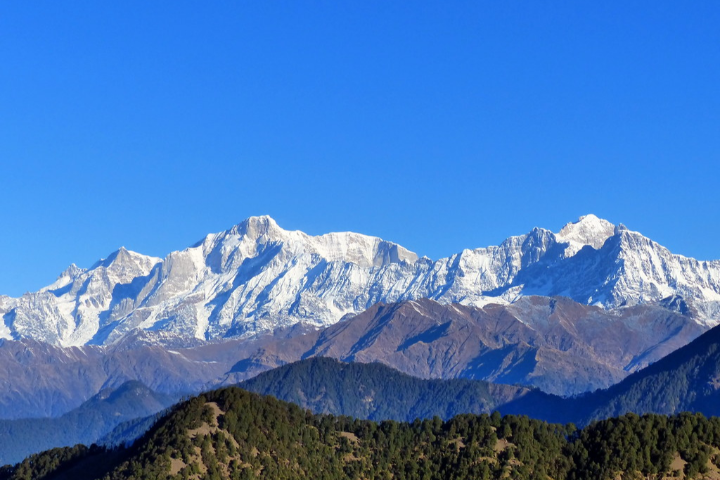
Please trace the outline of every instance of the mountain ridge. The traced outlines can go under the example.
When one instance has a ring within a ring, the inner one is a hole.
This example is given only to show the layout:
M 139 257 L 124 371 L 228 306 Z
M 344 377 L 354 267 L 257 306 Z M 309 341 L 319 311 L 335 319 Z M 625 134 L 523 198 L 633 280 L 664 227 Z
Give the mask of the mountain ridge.
M 677 298 L 666 305 L 639 305 L 608 310 L 584 305 L 563 297 L 523 297 L 511 305 L 490 304 L 481 308 L 453 304 L 445 305 L 429 299 L 375 305 L 363 313 L 323 329 L 300 324 L 252 338 L 187 344 L 185 339 L 165 335 L 159 345 L 157 332 L 138 331 L 115 343 L 103 346 L 60 347 L 30 339 L 0 342 L 0 418 L 20 418 L 63 415 L 105 388 L 114 388 L 129 380 L 137 380 L 159 393 L 183 395 L 238 382 L 275 367 L 313 356 L 328 356 L 347 361 L 380 362 L 420 378 L 467 378 L 534 386 L 551 393 L 570 395 L 608 386 L 693 340 L 706 329 L 694 320 L 694 311 Z
M 693 340 L 706 331 L 691 318 L 661 306 L 641 305 L 610 310 L 580 304 L 566 298 L 524 297 L 510 305 L 487 305 L 483 308 L 452 304 L 445 305 L 429 299 L 375 305 L 357 316 L 314 333 L 268 342 L 248 357 L 238 362 L 230 372 L 239 381 L 265 370 L 310 357 L 325 356 L 348 362 L 379 362 L 419 378 L 466 378 L 537 387 L 546 392 L 561 395 L 571 395 L 609 386 Z
M 444 303 L 457 303 L 479 307 L 492 303 L 508 304 L 528 295 L 566 296 L 578 302 L 607 308 L 656 302 L 677 296 L 697 310 L 696 321 L 710 327 L 720 322 L 720 261 L 699 261 L 673 253 L 642 235 L 589 214 L 564 226 L 557 234 L 539 227 L 521 236 L 510 237 L 497 246 L 469 249 L 438 261 L 418 256 L 396 243 L 352 232 L 331 233 L 317 236 L 282 229 L 269 216 L 251 217 L 226 231 L 209 235 L 187 249 L 170 253 L 163 259 L 142 255 L 122 248 L 85 270 L 71 265 L 53 284 L 18 298 L 0 297 L 0 339 L 31 338 L 60 346 L 109 345 L 139 330 L 191 340 L 210 341 L 251 336 L 300 323 L 323 327 L 363 311 L 376 303 L 429 298 Z
M 343 416 L 315 415 L 295 405 L 231 387 L 202 394 L 174 407 L 129 449 L 106 450 L 81 446 L 53 450 L 32 456 L 18 465 L 0 468 L 0 478 L 11 480 L 34 478 L 60 479 L 195 478 L 426 478 L 432 480 L 478 478 L 552 479 L 677 478 L 716 478 L 719 474 L 720 420 L 699 415 L 683 414 L 671 417 L 629 415 L 592 424 L 580 430 L 571 425 L 559 425 L 512 415 L 459 415 L 445 422 L 438 418 L 405 422 L 384 421 L 380 423 Z
M 155 414 L 177 402 L 179 398 L 154 392 L 138 381 L 128 381 L 115 388 L 105 388 L 78 407 L 59 417 L 51 418 L 36 418 L 9 420 L 0 420 L 0 465 L 18 462 L 29 455 L 47 449 L 74 445 L 80 443 L 89 444 L 94 443 L 121 423 Z
M 347 363 L 329 358 L 312 357 L 267 371 L 239 384 L 241 388 L 295 403 L 316 413 L 328 413 L 378 420 L 389 419 L 411 421 L 413 413 L 424 419 L 437 415 L 446 418 L 458 413 L 488 413 L 497 409 L 503 414 L 523 415 L 553 423 L 573 423 L 580 426 L 629 414 L 677 415 L 683 412 L 700 413 L 708 417 L 720 414 L 720 327 L 716 326 L 687 344 L 611 386 L 577 396 L 564 398 L 549 394 L 536 389 L 471 380 L 433 381 L 410 377 L 387 365 L 370 363 Z M 453 400 L 465 406 L 466 412 L 457 411 Z M 435 402 L 427 402 L 428 397 L 437 398 Z M 381 403 L 377 398 L 389 398 Z M 354 388 L 347 387 L 349 379 Z

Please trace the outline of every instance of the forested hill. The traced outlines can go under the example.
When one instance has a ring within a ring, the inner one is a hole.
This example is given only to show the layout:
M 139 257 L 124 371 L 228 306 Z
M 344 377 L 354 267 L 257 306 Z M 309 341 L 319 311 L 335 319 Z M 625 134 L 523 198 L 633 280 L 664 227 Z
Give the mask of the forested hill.
M 696 411 L 708 415 L 720 415 L 720 327 L 715 327 L 684 347 L 672 353 L 650 366 L 632 375 L 618 384 L 591 396 L 594 409 L 586 418 L 590 420 L 620 415 L 630 412 L 651 412 L 665 414 L 671 414 L 683 411 Z
M 385 420 L 410 421 L 438 416 L 444 420 L 459 414 L 470 413 L 475 414 L 490 413 L 497 410 L 504 414 L 524 415 L 553 423 L 583 423 L 593 409 L 593 394 L 579 398 L 565 398 L 520 386 L 496 384 L 479 380 L 459 379 L 422 379 L 405 374 L 380 363 L 345 363 L 331 358 L 313 357 L 267 371 L 241 383 L 239 387 L 264 395 L 271 395 L 281 400 L 291 402 L 317 413 L 327 413 L 380 421 Z
M 533 392 L 526 387 L 497 384 L 476 380 L 459 379 L 445 380 L 435 379 L 431 380 L 416 378 L 379 363 L 344 363 L 331 358 L 315 357 L 290 364 L 265 372 L 240 384 L 242 388 L 264 395 L 271 395 L 279 399 L 291 402 L 317 413 L 326 413 L 351 416 L 364 419 L 409 421 L 437 416 L 446 420 L 461 413 L 490 413 L 501 405 Z
M 720 414 L 720 327 L 715 327 L 695 340 L 648 367 L 631 375 L 617 385 L 578 397 L 564 398 L 521 387 L 470 380 L 427 380 L 410 377 L 382 364 L 344 363 L 326 358 L 311 358 L 270 370 L 242 383 L 243 388 L 295 403 L 316 413 L 329 413 L 376 420 L 389 419 L 411 421 L 417 418 L 430 418 L 436 415 L 445 419 L 461 413 L 489 413 L 496 409 L 505 414 L 527 415 L 533 418 L 558 423 L 574 423 L 583 427 L 592 421 L 633 413 L 639 414 L 652 413 L 670 415 L 686 411 L 702 413 L 707 416 Z
M 489 413 L 497 408 L 504 414 L 520 414 L 551 422 L 585 425 L 592 421 L 633 413 L 639 414 L 652 413 L 671 415 L 686 411 L 698 412 L 708 415 L 720 415 L 720 327 L 715 327 L 687 345 L 648 367 L 633 374 L 615 386 L 574 398 L 564 398 L 521 387 L 468 380 L 424 380 L 409 376 L 381 364 L 344 363 L 325 358 L 310 358 L 263 373 L 243 383 L 243 388 L 295 403 L 316 413 L 331 413 L 376 420 L 390 419 L 411 421 L 416 418 L 430 418 L 436 415 L 446 419 L 461 413 Z
M 687 414 L 672 417 L 631 415 L 596 423 L 580 431 L 569 425 L 550 424 L 525 417 L 492 415 L 460 415 L 444 422 L 438 418 L 406 423 L 387 421 L 381 423 L 327 415 L 315 415 L 294 405 L 232 387 L 208 393 L 180 404 L 129 450 L 104 451 L 82 447 L 56 450 L 31 457 L 18 466 L 0 470 L 0 479 L 74 480 L 167 479 L 368 479 L 540 479 L 567 480 L 647 477 L 706 478 L 719 474 L 720 419 Z
M 714 327 L 686 346 L 679 349 L 640 371 L 633 374 L 614 386 L 575 398 L 566 399 L 537 392 L 518 398 L 498 408 L 504 413 L 520 413 L 549 421 L 572 422 L 583 425 L 593 421 L 622 415 L 632 412 L 638 414 L 650 413 L 670 415 L 686 411 L 702 413 L 707 416 L 720 415 L 720 327 Z
M 385 420 L 410 421 L 438 416 L 443 419 L 466 413 L 476 414 L 489 413 L 498 410 L 503 414 L 524 415 L 552 423 L 572 423 L 585 425 L 591 413 L 600 403 L 601 391 L 578 398 L 565 398 L 520 386 L 496 384 L 479 380 L 459 379 L 422 379 L 405 374 L 380 363 L 345 363 L 331 358 L 312 357 L 264 372 L 239 384 L 240 387 L 263 395 L 271 395 L 281 400 L 291 402 L 316 413 L 327 413 L 380 421 Z

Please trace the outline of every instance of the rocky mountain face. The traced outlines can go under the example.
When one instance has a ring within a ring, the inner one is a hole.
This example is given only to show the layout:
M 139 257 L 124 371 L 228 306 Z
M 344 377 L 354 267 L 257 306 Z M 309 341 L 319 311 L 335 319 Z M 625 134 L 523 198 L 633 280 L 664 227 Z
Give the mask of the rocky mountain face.
M 444 305 L 429 299 L 376 305 L 359 315 L 318 332 L 266 344 L 234 366 L 231 372 L 238 380 L 304 358 L 317 356 L 330 357 L 346 362 L 380 362 L 408 374 L 422 378 L 470 378 L 505 384 L 517 384 L 537 387 L 546 392 L 562 395 L 575 394 L 609 386 L 693 340 L 706 330 L 692 318 L 657 305 L 641 305 L 610 310 L 580 304 L 563 297 L 524 297 L 510 305 L 489 304 L 481 308 L 454 304 Z
M 674 415 L 683 412 L 699 412 L 708 417 L 720 415 L 720 325 L 689 343 L 610 387 L 570 398 L 564 398 L 516 386 L 470 381 L 434 381 L 407 377 L 392 369 L 376 364 L 338 363 L 325 358 L 311 358 L 268 371 L 239 384 L 243 388 L 295 403 L 319 413 L 329 413 L 381 420 L 389 418 L 404 420 L 417 417 L 429 418 L 435 415 L 448 418 L 446 411 L 476 413 L 497 409 L 504 414 L 526 415 L 553 423 L 574 423 L 579 426 L 628 413 Z M 464 405 L 458 410 L 453 410 L 459 405 Z
M 624 415 L 631 412 L 640 415 L 650 413 L 664 415 L 672 415 L 684 412 L 699 412 L 708 417 L 720 415 L 720 325 L 705 333 L 687 345 L 671 353 L 649 366 L 630 375 L 622 381 L 607 388 L 571 398 L 564 398 L 544 393 L 536 390 L 527 395 L 516 398 L 498 407 L 503 414 L 522 414 L 550 422 L 571 423 L 584 426 L 594 421 Z
M 720 327 L 715 327 L 689 344 L 668 355 L 650 366 L 632 375 L 620 383 L 589 397 L 592 401 L 586 403 L 593 406 L 592 411 L 585 417 L 590 420 L 621 415 L 630 412 L 649 412 L 661 414 L 674 414 L 684 411 L 702 412 L 706 416 L 720 416 Z
M 456 303 L 478 307 L 492 303 L 507 304 L 529 295 L 568 297 L 580 303 L 607 308 L 666 302 L 667 306 L 695 313 L 693 317 L 700 325 L 711 326 L 720 323 L 720 261 L 699 261 L 670 253 L 667 249 L 635 232 L 589 215 L 555 233 L 537 228 L 525 235 L 509 238 L 498 246 L 469 250 L 435 261 L 418 256 L 398 245 L 357 233 L 334 233 L 313 237 L 298 231 L 284 231 L 270 217 L 252 217 L 227 231 L 210 235 L 192 247 L 158 259 L 121 249 L 86 270 L 71 265 L 52 285 L 19 298 L 0 297 L 0 339 L 33 339 L 59 346 L 110 345 L 143 330 L 156 343 L 206 341 L 230 338 L 244 338 L 297 324 L 324 327 L 366 310 L 376 303 L 429 298 L 444 304 Z
M 0 418 L 20 418 L 63 415 L 103 389 L 115 388 L 132 379 L 143 383 L 154 391 L 175 396 L 196 393 L 219 386 L 233 384 L 273 368 L 310 357 L 330 357 L 349 362 L 379 362 L 420 378 L 466 378 L 537 387 L 547 392 L 566 395 L 607 387 L 691 341 L 705 330 L 689 311 L 683 314 L 660 305 L 637 305 L 609 310 L 580 304 L 566 298 L 524 297 L 510 305 L 489 304 L 481 308 L 453 304 L 448 306 L 428 299 L 376 305 L 360 315 L 319 330 L 296 326 L 248 339 L 233 339 L 220 342 L 204 342 L 193 346 L 153 344 L 155 337 L 142 331 L 109 346 L 58 347 L 32 340 L 2 341 L 0 349 Z
M 178 349 L 143 343 L 136 338 L 127 343 L 122 342 L 108 347 L 87 346 L 63 348 L 27 339 L 19 341 L 3 341 L 0 347 L 0 417 L 6 419 L 59 416 L 77 407 L 102 390 L 116 388 L 129 381 L 139 381 L 158 393 L 180 396 L 210 389 L 223 379 L 238 359 L 252 354 L 268 340 L 279 341 L 273 335 L 246 344 L 237 340 Z

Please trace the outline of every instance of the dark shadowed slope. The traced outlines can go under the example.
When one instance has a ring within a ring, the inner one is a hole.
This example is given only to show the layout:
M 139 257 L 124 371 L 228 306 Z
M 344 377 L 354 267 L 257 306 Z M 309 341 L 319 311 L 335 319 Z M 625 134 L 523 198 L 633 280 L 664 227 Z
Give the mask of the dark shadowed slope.
M 501 405 L 531 392 L 525 387 L 495 384 L 482 381 L 462 379 L 444 380 L 435 379 L 431 380 L 421 379 L 404 374 L 382 364 L 343 363 L 329 358 L 315 357 L 268 371 L 240 384 L 242 388 L 293 403 L 317 413 L 329 413 L 337 415 L 347 415 L 363 419 L 411 421 L 417 418 L 431 418 L 435 416 L 446 419 L 462 413 L 490 413 Z
M 202 344 L 192 347 L 180 347 L 166 341 L 162 344 L 152 344 L 156 339 L 140 333 L 109 347 L 90 346 L 63 348 L 27 339 L 16 341 L 0 341 L 0 411 L 0 419 L 11 419 L 45 417 L 56 417 L 78 407 L 103 389 L 116 388 L 131 380 L 139 381 L 154 391 L 174 396 L 193 394 L 221 386 L 226 374 L 239 359 L 248 357 L 268 342 L 277 342 L 308 331 L 299 325 L 292 328 L 278 330 L 268 335 L 251 339 Z

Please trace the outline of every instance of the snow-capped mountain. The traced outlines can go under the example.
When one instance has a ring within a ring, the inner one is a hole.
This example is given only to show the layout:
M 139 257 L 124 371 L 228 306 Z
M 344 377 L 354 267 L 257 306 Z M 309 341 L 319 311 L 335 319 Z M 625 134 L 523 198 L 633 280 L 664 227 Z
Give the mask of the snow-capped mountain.
M 271 217 L 251 217 L 228 231 L 209 235 L 194 246 L 159 259 L 121 249 L 87 269 L 71 266 L 50 286 L 18 298 L 0 297 L 0 338 L 30 338 L 61 346 L 114 343 L 134 330 L 143 330 L 162 338 L 213 340 L 222 338 L 248 336 L 299 323 L 325 327 L 380 302 L 428 298 L 441 302 L 480 306 L 490 303 L 511 303 L 523 295 L 566 296 L 580 302 L 610 308 L 663 301 L 673 308 L 691 309 L 705 326 L 720 324 L 720 261 L 700 261 L 674 254 L 640 234 L 588 214 L 557 233 L 538 228 L 525 235 L 507 238 L 501 245 L 465 251 L 438 261 L 422 258 L 396 244 L 356 233 L 333 233 L 317 236 L 281 229 Z

